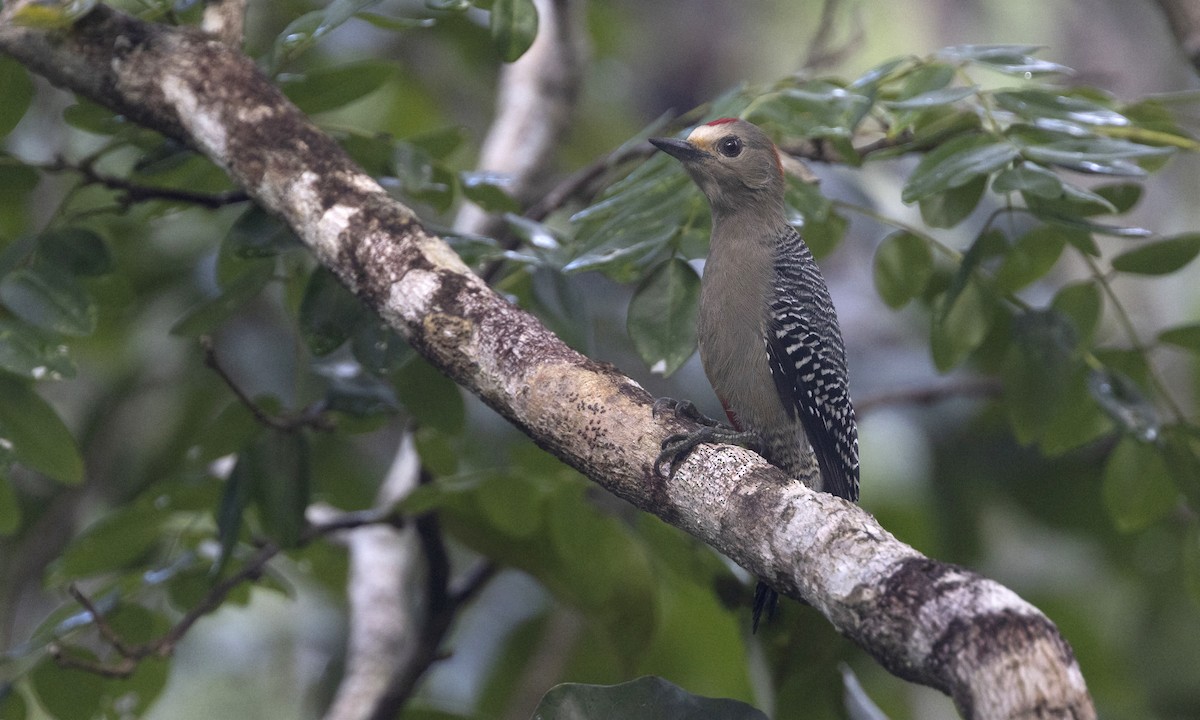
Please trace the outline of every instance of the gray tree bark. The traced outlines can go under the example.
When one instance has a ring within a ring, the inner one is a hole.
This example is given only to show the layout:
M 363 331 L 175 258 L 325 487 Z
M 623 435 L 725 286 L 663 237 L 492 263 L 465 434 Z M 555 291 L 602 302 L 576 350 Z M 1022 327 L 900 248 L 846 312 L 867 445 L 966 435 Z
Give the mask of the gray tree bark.
M 426 231 L 411 210 L 396 202 L 283 97 L 243 54 L 204 32 L 146 24 L 100 5 L 67 32 L 15 26 L 9 19 L 22 2 L 9 2 L 0 16 L 0 49 L 53 82 L 197 149 L 225 169 L 258 203 L 285 219 L 324 265 L 437 367 L 483 400 L 546 449 L 611 492 L 703 540 L 789 596 L 807 601 L 894 674 L 947 692 L 967 719 L 1095 718 L 1095 710 L 1070 646 L 1042 613 L 1008 589 L 969 570 L 928 559 L 887 532 L 867 512 L 839 498 L 810 491 L 752 453 L 730 446 L 700 446 L 669 479 L 656 474 L 654 464 L 662 437 L 687 429 L 677 419 L 652 417 L 652 398 L 633 380 L 570 349 L 529 314 L 505 301 L 469 270 L 446 244 Z

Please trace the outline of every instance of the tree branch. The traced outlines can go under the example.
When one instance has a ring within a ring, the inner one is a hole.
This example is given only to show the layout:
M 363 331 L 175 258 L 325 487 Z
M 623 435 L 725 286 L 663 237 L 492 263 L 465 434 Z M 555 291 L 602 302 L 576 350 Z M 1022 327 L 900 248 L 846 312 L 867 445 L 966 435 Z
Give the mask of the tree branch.
M 1070 647 L 1043 613 L 997 583 L 965 569 L 928 559 L 884 530 L 870 514 L 838 497 L 811 491 L 747 450 L 725 446 L 699 446 L 669 479 L 653 472 L 661 438 L 689 428 L 673 417 L 652 417 L 652 397 L 614 367 L 589 360 L 564 344 L 534 318 L 493 292 L 438 238 L 428 233 L 409 209 L 395 202 L 256 70 L 253 62 L 206 34 L 143 23 L 100 5 L 67 32 L 14 26 L 7 20 L 20 1 L 0 12 L 0 49 L 50 79 L 153 129 L 192 145 L 226 169 L 259 203 L 283 217 L 318 258 L 426 358 L 533 438 L 538 444 L 613 493 L 698 537 L 791 597 L 807 601 L 894 674 L 947 692 L 967 718 L 1095 718 L 1095 710 Z
M 533 44 L 520 58 L 502 69 L 496 103 L 497 112 L 481 149 L 478 168 L 483 171 L 498 173 L 507 178 L 506 190 L 524 207 L 533 201 L 536 182 L 546 174 L 563 137 L 569 128 L 578 97 L 584 50 L 583 33 L 583 0 L 533 0 L 538 12 L 539 28 Z M 503 219 L 488 214 L 473 203 L 464 203 L 455 220 L 455 230 L 468 234 L 496 236 L 503 230 Z

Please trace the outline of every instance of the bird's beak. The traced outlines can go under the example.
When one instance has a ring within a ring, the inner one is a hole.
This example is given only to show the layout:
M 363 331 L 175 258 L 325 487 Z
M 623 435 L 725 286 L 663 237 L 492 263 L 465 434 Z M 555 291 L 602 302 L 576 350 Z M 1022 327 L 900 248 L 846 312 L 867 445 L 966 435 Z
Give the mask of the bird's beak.
M 708 154 L 687 141 L 670 138 L 649 138 L 649 142 L 662 151 L 685 163 L 695 161 L 704 157 Z

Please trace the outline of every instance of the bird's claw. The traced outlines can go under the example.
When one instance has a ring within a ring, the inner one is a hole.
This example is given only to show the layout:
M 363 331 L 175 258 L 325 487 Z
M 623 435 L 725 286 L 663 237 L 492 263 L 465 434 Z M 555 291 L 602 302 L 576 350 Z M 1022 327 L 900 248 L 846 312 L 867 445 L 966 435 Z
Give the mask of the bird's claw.
M 652 407 L 652 413 L 655 418 L 669 412 L 677 419 L 688 420 L 707 427 L 720 427 L 720 422 L 701 413 L 693 402 L 686 400 L 678 400 L 668 397 L 657 398 Z
M 655 472 L 661 476 L 669 478 L 673 476 L 676 466 L 701 440 L 691 440 L 698 433 L 677 433 L 669 436 L 662 441 L 660 454 L 656 458 L 654 465 Z

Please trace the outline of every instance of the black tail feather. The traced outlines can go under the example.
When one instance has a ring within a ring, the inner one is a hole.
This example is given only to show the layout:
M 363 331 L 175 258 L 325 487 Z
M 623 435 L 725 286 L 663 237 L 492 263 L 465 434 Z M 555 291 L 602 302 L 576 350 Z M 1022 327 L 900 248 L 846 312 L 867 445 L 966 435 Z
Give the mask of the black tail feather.
M 753 608 L 753 632 L 756 633 L 762 616 L 765 610 L 768 620 L 774 616 L 778 603 L 778 593 L 764 582 L 759 581 L 756 587 Z

